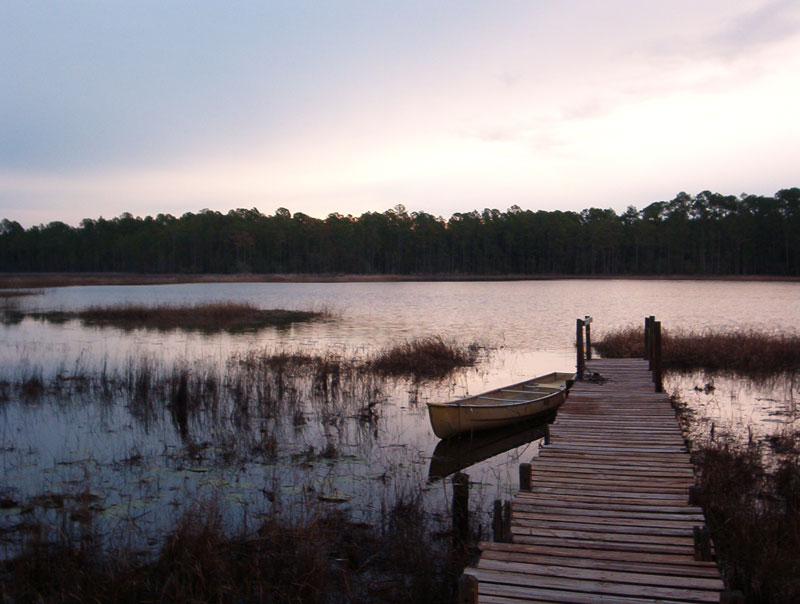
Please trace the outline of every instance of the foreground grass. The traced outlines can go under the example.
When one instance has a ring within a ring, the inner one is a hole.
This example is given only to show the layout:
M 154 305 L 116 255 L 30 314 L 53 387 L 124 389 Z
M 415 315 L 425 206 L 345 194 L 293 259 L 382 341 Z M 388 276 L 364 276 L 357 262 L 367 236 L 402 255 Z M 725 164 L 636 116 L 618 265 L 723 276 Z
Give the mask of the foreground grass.
M 731 588 L 741 590 L 747 603 L 781 604 L 800 601 L 800 463 L 798 459 L 798 437 L 796 433 L 791 440 L 793 444 L 781 459 L 776 469 L 771 471 L 765 470 L 761 449 L 755 444 L 738 447 L 725 443 L 705 446 L 694 454 L 700 489 L 700 499 L 727 583 Z
M 757 376 L 788 371 L 796 371 L 800 366 L 800 335 L 779 335 L 753 331 L 701 332 L 662 331 L 662 361 L 665 368 L 681 370 L 736 371 L 742 374 Z M 606 358 L 641 358 L 643 354 L 643 328 L 629 327 L 607 333 L 593 342 L 594 348 Z
M 400 602 L 419 603 L 452 602 L 457 579 L 466 564 L 466 551 L 461 547 L 451 547 L 452 539 L 434 536 L 418 498 L 399 498 L 384 514 L 379 527 L 351 521 L 341 512 L 326 510 L 301 520 L 266 519 L 254 533 L 232 536 L 226 533 L 219 508 L 214 504 L 196 508 L 179 520 L 175 531 L 167 536 L 155 560 L 143 561 L 130 551 L 103 552 L 87 538 L 77 545 L 45 540 L 41 536 L 32 539 L 24 553 L 12 560 L 0 563 L 0 597 L 1 601 L 54 603 L 71 602 L 131 603 L 138 602 L 180 602 L 255 603 Z
M 127 330 L 141 328 L 152 329 L 164 331 L 178 329 L 193 331 L 212 332 L 220 331 L 239 332 L 274 326 L 280 327 L 295 323 L 329 317 L 330 313 L 326 311 L 310 311 L 275 309 L 261 309 L 249 303 L 224 301 L 179 306 L 175 305 L 159 305 L 153 306 L 130 304 L 111 306 L 94 306 L 78 311 L 60 311 L 41 313 L 27 313 L 32 317 L 56 322 L 77 319 L 87 325 L 122 328 Z

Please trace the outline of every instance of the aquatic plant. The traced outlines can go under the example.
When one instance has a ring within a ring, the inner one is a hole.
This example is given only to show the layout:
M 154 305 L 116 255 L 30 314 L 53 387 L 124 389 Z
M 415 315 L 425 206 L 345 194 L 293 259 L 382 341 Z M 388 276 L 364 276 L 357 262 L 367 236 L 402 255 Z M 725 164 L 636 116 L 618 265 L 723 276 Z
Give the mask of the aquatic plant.
M 446 340 L 440 336 L 431 336 L 407 341 L 377 353 L 367 362 L 366 367 L 380 373 L 390 375 L 410 375 L 418 379 L 427 378 L 442 378 L 458 368 L 473 366 L 477 361 L 481 346 L 476 343 L 462 345 L 455 342 Z
M 284 327 L 294 323 L 332 317 L 331 312 L 326 310 L 308 310 L 262 309 L 246 302 L 221 301 L 186 305 L 151 305 L 126 304 L 111 306 L 93 306 L 83 310 L 31 312 L 15 311 L 11 313 L 54 323 L 62 323 L 76 318 L 86 325 L 105 327 L 117 327 L 125 330 L 148 329 L 167 331 L 178 329 L 208 333 L 225 331 L 233 333 L 271 327 Z
M 800 369 L 800 335 L 766 333 L 753 330 L 696 332 L 665 329 L 662 333 L 662 361 L 665 368 L 679 370 L 733 371 L 756 377 Z M 641 358 L 643 354 L 643 328 L 627 327 L 607 332 L 593 342 L 594 349 L 607 358 Z

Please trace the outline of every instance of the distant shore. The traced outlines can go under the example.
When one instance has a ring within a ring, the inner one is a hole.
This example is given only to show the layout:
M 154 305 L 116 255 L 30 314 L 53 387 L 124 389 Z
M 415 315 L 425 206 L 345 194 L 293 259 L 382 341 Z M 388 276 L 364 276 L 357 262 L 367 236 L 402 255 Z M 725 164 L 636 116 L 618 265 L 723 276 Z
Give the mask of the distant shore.
M 589 275 L 543 274 L 527 275 L 512 274 L 490 275 L 442 274 L 431 275 L 361 274 L 302 274 L 298 273 L 276 274 L 256 274 L 248 273 L 226 274 L 145 274 L 123 273 L 0 273 L 0 289 L 21 289 L 100 285 L 147 285 L 197 283 L 322 283 L 407 282 L 447 282 L 494 281 L 580 280 L 687 280 L 710 281 L 756 281 L 795 282 L 800 281 L 800 277 L 767 275 Z

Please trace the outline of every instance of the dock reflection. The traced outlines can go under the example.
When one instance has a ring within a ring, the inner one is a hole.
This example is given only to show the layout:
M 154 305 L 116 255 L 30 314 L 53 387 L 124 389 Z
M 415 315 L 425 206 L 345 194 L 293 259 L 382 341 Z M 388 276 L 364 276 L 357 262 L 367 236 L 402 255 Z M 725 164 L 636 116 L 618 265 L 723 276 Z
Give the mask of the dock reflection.
M 430 460 L 429 471 L 429 479 L 443 478 L 485 460 L 536 440 L 549 437 L 549 425 L 555 418 L 555 413 L 545 418 L 496 429 L 465 434 L 441 440 L 437 445 Z

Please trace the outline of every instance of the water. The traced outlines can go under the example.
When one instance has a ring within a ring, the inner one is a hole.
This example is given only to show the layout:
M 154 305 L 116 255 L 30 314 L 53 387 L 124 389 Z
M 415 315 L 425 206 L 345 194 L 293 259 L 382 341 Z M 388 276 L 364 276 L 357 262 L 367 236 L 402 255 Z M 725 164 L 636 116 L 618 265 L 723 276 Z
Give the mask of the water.
M 158 547 L 158 537 L 192 501 L 218 497 L 233 523 L 247 522 L 273 509 L 346 506 L 354 516 L 369 520 L 398 497 L 422 491 L 427 509 L 446 520 L 449 496 L 447 480 L 429 480 L 430 459 L 438 442 L 428 424 L 425 402 L 462 396 L 553 371 L 573 370 L 575 319 L 591 313 L 594 333 L 642 322 L 644 315 L 656 315 L 665 327 L 696 330 L 749 328 L 796 333 L 796 317 L 800 316 L 800 283 L 690 281 L 686 280 L 557 280 L 516 282 L 205 284 L 60 288 L 12 301 L 22 311 L 70 310 L 121 303 L 180 304 L 225 300 L 249 302 L 263 308 L 328 309 L 334 314 L 330 319 L 233 335 L 86 327 L 76 320 L 58 324 L 29 318 L 0 326 L 0 380 L 14 382 L 31 375 L 66 378 L 62 391 L 0 404 L 0 467 L 3 473 L 1 497 L 14 504 L 0 510 L 0 528 L 15 528 L 36 521 L 85 528 L 86 520 L 78 513 L 91 502 L 93 527 L 111 544 L 125 539 L 140 547 Z M 466 343 L 477 341 L 490 351 L 476 368 L 459 372 L 442 381 L 418 384 L 405 380 L 358 383 L 338 408 L 322 402 L 309 383 L 298 381 L 294 402 L 271 413 L 246 413 L 230 402 L 198 411 L 180 425 L 166 398 L 135 405 L 130 396 L 82 393 L 71 376 L 124 372 L 127 362 L 146 363 L 166 376 L 176 364 L 225 380 L 232 355 L 266 347 L 363 357 L 398 342 L 434 334 Z M 677 392 L 699 415 L 696 431 L 706 431 L 713 422 L 718 433 L 766 435 L 793 427 L 798 384 L 754 385 L 741 380 L 717 378 L 713 390 L 703 388 L 710 380 L 701 373 L 667 379 L 667 392 Z M 534 433 L 531 440 L 470 467 L 474 509 L 487 510 L 494 498 L 508 498 L 515 487 L 517 464 L 536 454 L 540 441 Z M 4 556 L 14 552 L 23 537 L 3 531 Z M 359 416 L 367 404 L 374 403 L 375 415 Z M 67 495 L 63 507 L 52 499 Z

